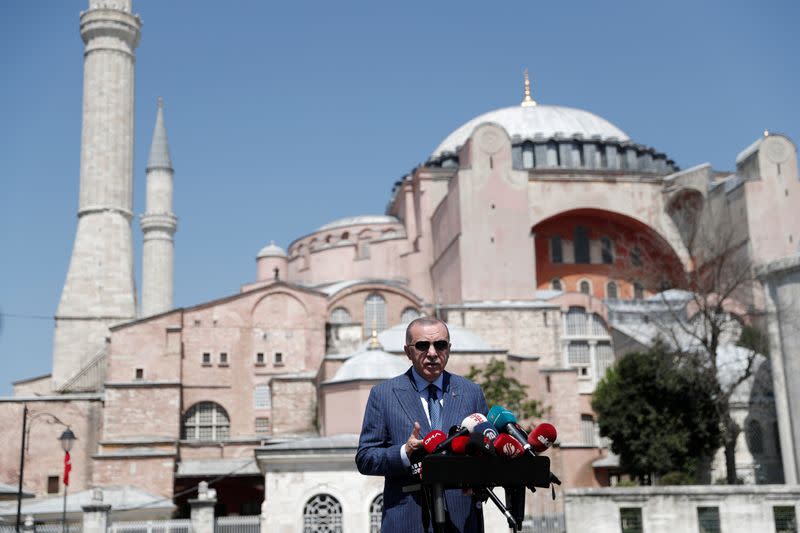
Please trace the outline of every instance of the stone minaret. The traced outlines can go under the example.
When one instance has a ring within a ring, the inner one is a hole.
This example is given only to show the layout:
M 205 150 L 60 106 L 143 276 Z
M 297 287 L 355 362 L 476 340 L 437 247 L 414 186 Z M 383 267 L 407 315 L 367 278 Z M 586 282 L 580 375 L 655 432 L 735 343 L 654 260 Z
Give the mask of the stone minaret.
M 173 292 L 174 252 L 173 237 L 177 227 L 177 219 L 172 212 L 173 182 L 173 172 L 163 114 L 163 100 L 159 97 L 156 121 L 147 167 L 146 205 L 145 212 L 140 219 L 143 236 L 143 255 L 141 316 L 149 316 L 170 310 L 173 306 Z
M 131 13 L 131 0 L 89 0 L 89 9 L 80 15 L 80 30 L 85 46 L 78 224 L 68 271 L 55 319 L 52 382 L 56 390 L 104 349 L 109 326 L 135 317 L 136 300 L 134 281 L 131 220 L 132 216 L 132 198 L 134 115 L 134 51 L 139 41 L 141 20 Z

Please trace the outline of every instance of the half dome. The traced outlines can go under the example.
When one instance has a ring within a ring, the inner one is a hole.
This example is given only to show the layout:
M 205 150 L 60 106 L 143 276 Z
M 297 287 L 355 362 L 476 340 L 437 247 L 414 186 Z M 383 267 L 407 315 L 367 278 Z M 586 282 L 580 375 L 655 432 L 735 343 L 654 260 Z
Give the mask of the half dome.
M 523 139 L 541 138 L 546 139 L 558 136 L 569 138 L 578 135 L 586 139 L 597 138 L 604 140 L 630 141 L 627 134 L 610 122 L 588 111 L 567 107 L 543 105 L 533 106 L 514 106 L 491 111 L 478 116 L 465 123 L 447 136 L 432 154 L 433 159 L 445 153 L 455 153 L 466 141 L 478 125 L 485 123 L 494 123 L 503 127 L 512 138 L 518 136 Z

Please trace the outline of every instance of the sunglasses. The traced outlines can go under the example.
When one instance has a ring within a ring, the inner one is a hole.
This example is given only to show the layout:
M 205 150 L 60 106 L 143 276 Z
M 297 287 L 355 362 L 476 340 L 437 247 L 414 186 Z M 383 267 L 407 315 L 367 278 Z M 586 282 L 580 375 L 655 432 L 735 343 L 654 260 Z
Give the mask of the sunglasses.
M 438 352 L 443 351 L 449 348 L 449 341 L 445 340 L 438 340 L 433 342 L 434 349 Z M 419 341 L 414 344 L 414 346 L 417 350 L 421 352 L 428 352 L 431 345 L 431 341 Z

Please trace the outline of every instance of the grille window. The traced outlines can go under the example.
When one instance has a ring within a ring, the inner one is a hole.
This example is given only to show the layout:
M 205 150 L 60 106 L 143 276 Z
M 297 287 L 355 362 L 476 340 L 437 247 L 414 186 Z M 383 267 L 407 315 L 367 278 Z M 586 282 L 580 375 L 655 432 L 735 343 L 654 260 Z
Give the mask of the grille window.
M 776 533 L 798 533 L 798 530 L 796 514 L 794 506 L 774 506 L 773 509 L 775 528 Z
M 270 388 L 268 384 L 259 384 L 254 387 L 254 408 L 259 409 L 266 409 L 271 407 L 271 399 Z
M 620 519 L 621 533 L 643 533 L 642 522 L 642 513 L 641 508 L 620 508 Z
M 370 506 L 370 533 L 380 533 L 382 520 L 383 502 L 383 495 L 379 493 L 373 500 Z
M 342 507 L 339 501 L 331 495 L 325 494 L 318 494 L 310 499 L 304 507 L 303 514 L 303 533 L 342 533 Z
M 219 405 L 213 402 L 201 402 L 191 407 L 184 416 L 183 431 L 183 438 L 187 440 L 202 441 L 223 441 L 229 438 L 230 421 L 226 411 Z
M 718 507 L 698 507 L 697 510 L 699 533 L 720 533 L 720 520 Z

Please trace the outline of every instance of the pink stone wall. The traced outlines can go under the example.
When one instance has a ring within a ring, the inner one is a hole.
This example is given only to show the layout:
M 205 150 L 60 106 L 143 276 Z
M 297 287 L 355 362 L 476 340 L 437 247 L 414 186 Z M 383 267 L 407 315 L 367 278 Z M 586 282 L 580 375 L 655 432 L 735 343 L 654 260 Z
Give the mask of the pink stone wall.
M 322 386 L 320 392 L 324 402 L 324 408 L 322 416 L 322 426 L 321 430 L 323 435 L 332 435 L 344 433 L 351 433 L 356 434 L 360 433 L 365 409 L 369 394 L 373 386 L 380 382 L 370 381 L 360 381 Z
M 96 486 L 109 486 L 130 485 L 142 487 L 149 492 L 168 498 L 173 496 L 173 476 L 175 469 L 175 459 L 171 457 L 163 457 L 141 458 L 129 457 L 124 459 L 100 459 L 95 461 L 95 471 L 92 484 Z
M 316 414 L 316 387 L 311 380 L 293 380 L 289 381 L 273 381 L 273 433 L 277 435 L 292 435 L 316 433 L 317 429 Z
M 129 386 L 110 386 L 106 388 L 105 399 L 103 440 L 111 441 L 135 437 L 160 438 L 178 438 L 180 427 L 180 388 L 176 385 L 165 387 Z
M 142 369 L 142 381 L 165 381 L 178 382 L 181 378 L 181 350 L 179 332 L 170 332 L 170 328 L 179 328 L 182 324 L 182 315 L 180 310 L 136 322 L 134 326 L 130 325 L 114 329 L 109 346 L 109 356 L 107 360 L 106 375 L 107 381 L 117 383 L 132 382 L 136 380 L 136 369 Z
M 51 375 L 47 375 L 39 378 L 24 381 L 13 384 L 13 396 L 46 395 L 51 393 Z
M 90 456 L 94 453 L 101 424 L 101 402 L 84 400 L 46 401 L 26 400 L 29 410 L 27 448 L 25 454 L 24 489 L 39 496 L 46 496 L 48 476 L 57 476 L 59 480 L 59 493 L 63 493 L 62 479 L 64 454 L 59 439 L 65 427 L 55 422 L 47 413 L 55 416 L 69 426 L 77 437 L 71 453 L 73 468 L 70 477 L 70 491 L 74 492 L 91 487 L 93 464 Z M 23 405 L 18 401 L 0 402 L 0 426 L 3 430 L 0 434 L 0 482 L 16 486 L 19 479 L 19 467 Z

